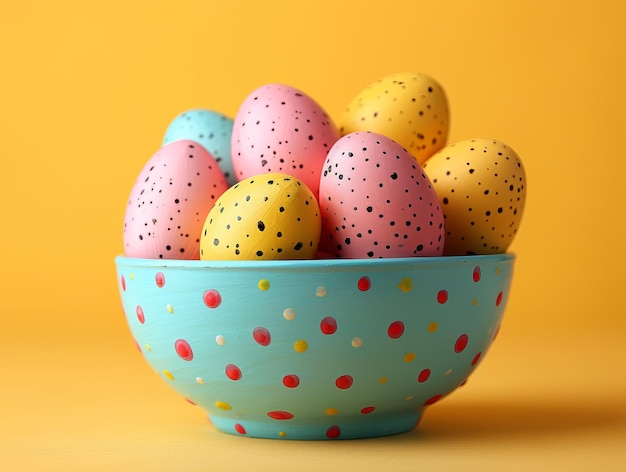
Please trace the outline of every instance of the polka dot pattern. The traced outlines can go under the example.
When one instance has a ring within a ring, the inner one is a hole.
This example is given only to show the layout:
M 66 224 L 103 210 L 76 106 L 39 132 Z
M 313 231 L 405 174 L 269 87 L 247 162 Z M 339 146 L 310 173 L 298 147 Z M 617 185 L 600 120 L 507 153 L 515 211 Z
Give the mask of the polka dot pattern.
M 319 184 L 320 170 L 330 148 L 339 138 L 339 132 L 325 111 L 309 96 L 296 88 L 280 84 L 268 84 L 257 89 L 244 99 L 234 120 L 232 135 L 232 159 L 237 179 L 241 180 L 255 175 L 273 172 L 288 173 L 301 180 L 317 195 Z
M 320 245 L 323 250 L 338 257 L 364 259 L 422 256 L 439 256 L 443 253 L 444 219 L 439 199 L 425 173 L 408 151 L 384 135 L 370 132 L 356 132 L 344 136 L 333 145 L 324 164 L 320 185 L 319 201 L 322 220 L 322 234 Z M 410 290 L 407 279 L 400 279 L 401 287 Z
M 190 140 L 178 140 L 164 145 L 148 160 L 137 177 L 129 196 L 125 212 L 123 230 L 124 253 L 129 257 L 156 259 L 177 259 L 192 260 L 199 259 L 199 235 L 204 223 L 204 217 L 210 210 L 219 196 L 229 188 L 227 181 L 214 158 L 205 148 Z
M 458 141 L 442 149 L 425 162 L 424 168 L 440 198 L 445 218 L 444 255 L 467 255 L 504 253 L 513 241 L 520 225 L 526 202 L 527 195 L 525 170 L 521 159 L 514 150 L 501 141 L 481 138 Z
M 403 266 L 387 274 L 375 270 L 340 273 L 292 272 L 281 274 L 259 268 L 245 277 L 240 271 L 225 271 L 216 277 L 185 284 L 181 272 L 161 267 L 119 267 L 118 282 L 128 323 L 138 349 L 152 367 L 187 400 L 206 410 L 216 428 L 238 435 L 292 439 L 338 439 L 375 436 L 415 427 L 425 407 L 432 405 L 463 384 L 484 357 L 500 328 L 510 283 L 511 265 L 506 258 L 495 261 L 468 261 L 452 276 L 444 270 L 432 271 L 425 279 Z M 178 293 L 182 285 L 190 290 L 183 298 Z

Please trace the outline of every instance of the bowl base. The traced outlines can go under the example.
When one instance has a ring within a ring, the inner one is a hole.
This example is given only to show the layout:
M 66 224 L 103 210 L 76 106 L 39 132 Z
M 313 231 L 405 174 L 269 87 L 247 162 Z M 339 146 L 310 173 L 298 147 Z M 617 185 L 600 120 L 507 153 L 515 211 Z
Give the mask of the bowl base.
M 325 421 L 305 422 L 296 422 L 292 420 L 279 420 L 261 421 L 233 419 L 217 416 L 209 416 L 209 420 L 215 428 L 222 432 L 235 435 L 269 439 L 314 440 L 345 439 L 356 439 L 380 437 L 404 433 L 412 430 L 418 425 L 423 412 L 411 412 L 390 413 L 382 414 L 378 413 L 369 417 L 363 416 L 355 419 L 337 418 L 335 422 L 330 415 Z

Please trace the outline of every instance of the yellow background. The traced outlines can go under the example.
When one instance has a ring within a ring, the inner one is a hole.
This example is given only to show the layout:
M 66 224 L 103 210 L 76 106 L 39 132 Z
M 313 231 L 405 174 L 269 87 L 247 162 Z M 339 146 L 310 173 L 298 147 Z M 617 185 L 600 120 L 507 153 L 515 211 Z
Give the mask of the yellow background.
M 363 470 L 369 466 L 403 470 L 453 470 L 554 470 L 562 467 L 619 471 L 626 463 L 626 410 L 624 270 L 624 133 L 626 102 L 626 36 L 623 32 L 624 3 L 617 0 L 586 2 L 532 0 L 418 1 L 147 1 L 14 1 L 0 2 L 0 470 L 186 470 Z M 284 82 L 306 91 L 334 117 L 359 90 L 381 76 L 400 71 L 424 72 L 438 79 L 447 91 L 452 115 L 450 141 L 488 136 L 508 143 L 521 155 L 527 169 L 529 197 L 521 229 L 511 248 L 519 257 L 503 330 L 487 359 L 463 390 L 429 410 L 417 431 L 391 438 L 333 443 L 297 443 L 242 439 L 215 432 L 200 411 L 178 398 L 146 365 L 133 347 L 119 303 L 113 259 L 122 249 L 122 219 L 127 197 L 138 171 L 159 146 L 168 122 L 183 110 L 202 106 L 234 116 L 245 95 L 266 82 Z

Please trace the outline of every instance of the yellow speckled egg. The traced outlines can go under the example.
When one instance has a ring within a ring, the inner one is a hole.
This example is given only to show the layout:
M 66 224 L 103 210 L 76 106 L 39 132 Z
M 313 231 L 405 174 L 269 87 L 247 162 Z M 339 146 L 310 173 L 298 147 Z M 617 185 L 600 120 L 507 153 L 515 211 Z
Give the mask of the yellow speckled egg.
M 387 136 L 401 145 L 415 157 L 421 165 L 426 159 L 444 147 L 447 143 L 449 127 L 449 114 L 448 101 L 443 87 L 434 79 L 428 75 L 417 73 L 396 73 L 382 78 L 366 87 L 351 100 L 340 116 L 338 122 L 339 129 L 342 136 L 357 131 L 372 131 Z
M 313 193 L 305 184 L 295 177 L 281 173 L 268 173 L 253 176 L 239 182 L 223 193 L 207 216 L 202 231 L 200 243 L 200 259 L 205 260 L 264 260 L 287 259 L 313 259 L 317 250 L 321 231 L 321 218 L 318 202 Z
M 461 255 L 505 253 L 518 231 L 525 206 L 527 190 L 525 170 L 522 161 L 516 152 L 504 143 L 497 140 L 480 138 L 465 140 L 449 145 L 428 159 L 423 166 L 433 185 L 442 205 L 444 216 L 445 236 L 444 255 Z

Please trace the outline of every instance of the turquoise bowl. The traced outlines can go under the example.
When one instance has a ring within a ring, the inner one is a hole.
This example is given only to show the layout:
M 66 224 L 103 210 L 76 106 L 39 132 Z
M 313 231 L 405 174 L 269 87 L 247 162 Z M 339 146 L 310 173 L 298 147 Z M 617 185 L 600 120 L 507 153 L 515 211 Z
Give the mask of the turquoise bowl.
M 188 401 L 201 407 L 218 430 L 241 436 L 283 439 L 342 439 L 384 436 L 412 430 L 418 423 L 425 409 L 461 386 L 482 361 L 499 330 L 510 288 L 515 257 L 512 253 L 496 255 L 362 260 L 252 261 L 195 261 L 116 258 L 118 285 L 127 322 L 138 349 L 158 375 Z

